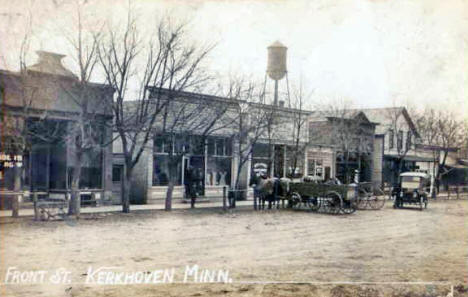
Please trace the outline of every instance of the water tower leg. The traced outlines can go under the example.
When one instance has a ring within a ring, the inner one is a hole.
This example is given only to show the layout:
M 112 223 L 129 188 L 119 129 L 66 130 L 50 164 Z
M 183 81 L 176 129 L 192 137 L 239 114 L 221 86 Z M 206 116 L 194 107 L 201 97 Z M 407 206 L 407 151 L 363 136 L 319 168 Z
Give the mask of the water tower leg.
M 274 99 L 274 105 L 277 106 L 278 106 L 278 80 L 275 80 L 275 84 Z

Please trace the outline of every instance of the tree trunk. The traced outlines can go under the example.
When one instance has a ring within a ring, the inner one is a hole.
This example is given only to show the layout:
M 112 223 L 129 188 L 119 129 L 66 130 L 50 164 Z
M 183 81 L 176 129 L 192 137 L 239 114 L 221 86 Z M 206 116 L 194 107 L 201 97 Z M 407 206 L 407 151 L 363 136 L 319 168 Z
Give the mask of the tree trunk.
M 19 215 L 19 208 L 20 208 L 19 204 L 21 193 L 20 195 L 21 189 L 21 179 L 22 167 L 19 167 L 15 165 L 14 173 L 14 189 L 15 195 L 14 193 L 12 200 L 12 216 L 14 217 L 18 217 Z
M 165 210 L 167 211 L 171 211 L 172 209 L 172 200 L 174 185 L 172 178 L 170 178 L 168 184 L 166 197 L 165 204 Z
M 439 162 L 438 167 L 438 168 L 435 180 L 436 184 L 437 192 L 438 194 L 440 192 L 441 174 L 441 170 L 445 165 L 448 153 L 448 152 L 445 151 L 443 152 L 444 154 L 441 162 Z
M 122 187 L 122 212 L 125 213 L 130 213 L 130 197 L 131 177 L 131 170 L 127 168 L 129 167 L 126 165 L 124 167 L 124 171 Z
M 177 174 L 178 158 L 173 156 L 169 156 L 169 171 L 168 186 L 166 194 L 165 205 L 165 210 L 167 211 L 171 211 L 172 209 L 172 202 L 174 186 L 175 186 L 177 179 Z
M 69 205 L 68 214 L 71 215 L 76 215 L 76 217 L 79 217 L 80 213 L 80 209 L 81 203 L 79 186 L 80 180 L 81 170 L 82 154 L 77 152 L 76 157 L 76 162 L 74 167 L 73 168 L 72 172 L 71 191 L 71 197 Z
M 349 184 L 350 183 L 349 172 L 349 164 L 348 166 L 349 160 L 349 152 L 346 151 L 345 154 L 345 173 L 344 180 L 345 178 L 344 182 L 345 184 Z

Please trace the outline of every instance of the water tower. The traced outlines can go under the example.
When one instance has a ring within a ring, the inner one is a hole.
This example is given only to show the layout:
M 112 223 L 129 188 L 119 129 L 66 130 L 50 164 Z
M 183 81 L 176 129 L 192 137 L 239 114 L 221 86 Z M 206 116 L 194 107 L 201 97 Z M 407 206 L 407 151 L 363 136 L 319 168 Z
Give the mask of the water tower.
M 274 105 L 278 105 L 278 81 L 284 78 L 287 74 L 286 59 L 287 47 L 278 41 L 276 41 L 267 48 L 268 50 L 267 75 L 275 82 L 274 99 Z M 265 83 L 266 86 L 266 80 Z

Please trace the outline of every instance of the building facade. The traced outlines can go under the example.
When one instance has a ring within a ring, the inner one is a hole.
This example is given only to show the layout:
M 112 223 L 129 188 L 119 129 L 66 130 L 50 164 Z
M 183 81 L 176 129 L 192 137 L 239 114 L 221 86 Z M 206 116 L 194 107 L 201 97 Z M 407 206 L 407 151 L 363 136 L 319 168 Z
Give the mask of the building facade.
M 337 111 L 316 112 L 311 115 L 309 119 L 309 145 L 307 155 L 307 175 L 312 179 L 324 181 L 335 177 L 344 183 L 349 183 L 354 181 L 356 172 L 358 172 L 360 181 L 373 181 L 374 162 L 378 161 L 380 151 L 374 147 L 374 138 L 376 123 L 369 121 L 365 114 L 359 111 L 349 110 L 335 110 Z
M 175 95 L 171 95 L 171 102 L 168 106 L 167 117 L 161 116 L 154 125 L 153 140 L 148 143 L 142 156 L 135 169 L 132 184 L 132 202 L 155 204 L 165 201 L 169 181 L 172 177 L 175 186 L 172 195 L 176 202 L 184 199 L 184 186 L 187 170 L 190 166 L 194 173 L 194 188 L 200 198 L 208 200 L 222 197 L 224 189 L 237 187 L 245 190 L 247 196 L 253 194 L 248 184 L 252 175 L 260 171 L 276 176 L 303 177 L 305 170 L 305 147 L 307 143 L 307 125 L 300 132 L 299 141 L 293 137 L 298 111 L 290 108 L 269 105 L 188 92 L 179 92 Z M 114 194 L 119 195 L 121 175 L 124 165 L 121 144 L 117 140 L 114 144 Z M 187 112 L 196 111 L 195 120 L 186 118 L 178 122 L 177 114 L 183 109 Z M 212 127 L 207 134 L 206 126 L 198 122 L 209 121 L 221 109 L 222 111 Z M 267 127 L 263 121 L 257 122 L 261 113 L 270 115 L 271 124 Z M 154 89 L 159 92 L 169 92 L 166 90 Z M 307 119 L 305 114 L 301 119 Z M 252 127 L 262 127 L 260 130 Z
M 39 62 L 20 72 L 0 71 L 0 85 L 2 128 L 0 147 L 0 184 L 2 204 L 7 205 L 11 195 L 20 192 L 25 201 L 31 200 L 32 196 L 64 198 L 70 196 L 71 182 L 71 173 L 76 163 L 71 132 L 80 110 L 77 93 L 79 82 L 78 78 L 68 70 L 62 66 L 61 61 L 65 56 L 54 53 L 39 51 Z M 81 168 L 80 186 L 82 199 L 108 203 L 112 202 L 111 172 L 112 168 L 112 146 L 104 146 L 112 135 L 108 124 L 112 122 L 112 89 L 105 85 L 89 83 L 86 87 L 86 99 L 93 113 L 93 120 L 88 125 L 95 127 L 96 139 L 100 144 L 84 153 Z
M 423 171 L 429 173 L 433 172 L 434 162 L 434 158 L 431 152 L 419 146 L 420 140 L 419 134 L 406 108 L 402 107 L 394 108 L 362 109 L 362 112 L 373 122 L 379 123 L 375 132 L 375 140 L 374 147 L 382 152 L 382 162 L 380 163 L 376 158 L 376 164 L 382 164 L 381 168 L 375 167 L 374 176 L 374 181 L 380 181 L 381 185 L 389 186 L 398 181 L 398 172 L 413 171 Z

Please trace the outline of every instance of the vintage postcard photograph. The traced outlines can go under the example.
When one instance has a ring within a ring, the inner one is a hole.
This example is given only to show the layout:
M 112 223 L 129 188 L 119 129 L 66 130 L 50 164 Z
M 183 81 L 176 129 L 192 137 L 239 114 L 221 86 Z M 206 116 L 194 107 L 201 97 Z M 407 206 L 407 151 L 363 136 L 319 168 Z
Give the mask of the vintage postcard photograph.
M 453 297 L 468 296 L 468 0 L 0 0 L 0 297 L 186 296 Z

